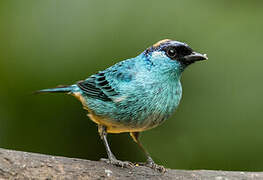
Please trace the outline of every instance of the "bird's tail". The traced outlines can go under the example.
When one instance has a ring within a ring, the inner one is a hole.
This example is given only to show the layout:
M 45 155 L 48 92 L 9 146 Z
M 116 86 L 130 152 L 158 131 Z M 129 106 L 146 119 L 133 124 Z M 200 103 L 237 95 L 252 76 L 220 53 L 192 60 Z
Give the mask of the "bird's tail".
M 75 87 L 74 85 L 69 85 L 71 86 L 59 86 L 55 88 L 45 89 L 40 90 L 35 92 L 36 94 L 41 93 L 70 93 L 74 91 Z

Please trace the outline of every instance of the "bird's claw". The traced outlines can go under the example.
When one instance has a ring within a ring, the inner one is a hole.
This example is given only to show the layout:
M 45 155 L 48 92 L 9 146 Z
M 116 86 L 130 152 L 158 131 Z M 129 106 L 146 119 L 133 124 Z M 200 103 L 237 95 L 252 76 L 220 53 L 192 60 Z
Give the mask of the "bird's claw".
M 139 165 L 148 167 L 152 169 L 161 173 L 165 173 L 167 171 L 165 167 L 157 164 L 153 161 L 146 161 L 148 162 L 140 163 L 136 163 Z
M 134 167 L 133 163 L 126 161 L 122 161 L 115 159 L 107 159 L 101 158 L 100 161 L 106 162 L 106 163 L 114 165 L 119 167 L 126 168 Z
M 166 168 L 164 166 L 156 164 L 157 163 L 152 162 L 148 162 L 144 165 L 147 167 L 151 167 L 150 168 L 161 173 L 165 173 L 166 172 Z

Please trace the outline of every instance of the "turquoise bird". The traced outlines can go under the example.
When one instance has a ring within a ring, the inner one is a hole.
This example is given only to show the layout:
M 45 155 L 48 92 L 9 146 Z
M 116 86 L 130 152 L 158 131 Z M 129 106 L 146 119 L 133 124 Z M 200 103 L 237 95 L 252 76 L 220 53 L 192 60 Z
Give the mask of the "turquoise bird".
M 164 167 L 155 164 L 149 153 L 143 147 L 139 139 L 140 133 L 158 126 L 166 120 L 178 107 L 182 94 L 182 87 L 180 81 L 181 75 L 185 68 L 197 61 L 206 60 L 207 58 L 206 54 L 201 54 L 192 50 L 187 44 L 177 41 L 166 39 L 158 42 L 147 49 L 136 57 L 122 61 L 106 69 L 95 74 L 84 80 L 68 86 L 61 86 L 51 89 L 44 89 L 37 92 L 44 93 L 55 93 L 59 92 L 73 95 L 81 102 L 83 106 L 88 112 L 89 118 L 98 125 L 98 132 L 106 148 L 108 159 L 103 159 L 107 162 L 119 166 L 125 167 L 131 165 L 129 162 L 117 160 L 110 148 L 107 139 L 107 133 L 122 133 L 129 132 L 132 138 L 139 146 L 143 151 L 147 157 L 146 165 L 154 169 L 164 170 Z

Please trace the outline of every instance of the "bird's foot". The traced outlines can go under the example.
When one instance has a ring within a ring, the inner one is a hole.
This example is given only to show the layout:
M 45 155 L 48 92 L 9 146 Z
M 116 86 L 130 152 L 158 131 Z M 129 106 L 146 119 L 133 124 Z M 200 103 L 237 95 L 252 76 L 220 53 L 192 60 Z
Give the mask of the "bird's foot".
M 148 162 L 144 165 L 147 167 L 151 167 L 150 168 L 161 173 L 165 173 L 166 171 L 165 167 L 161 165 L 159 165 L 153 162 Z
M 120 167 L 125 168 L 134 167 L 133 163 L 126 161 L 121 161 L 114 158 L 110 159 L 107 159 L 101 158 L 100 161 L 106 162 L 106 163 L 114 165 Z
M 137 164 L 148 167 L 152 169 L 161 173 L 165 173 L 166 172 L 166 168 L 163 166 L 157 164 L 151 159 L 147 159 L 147 162 L 143 163 L 137 163 Z

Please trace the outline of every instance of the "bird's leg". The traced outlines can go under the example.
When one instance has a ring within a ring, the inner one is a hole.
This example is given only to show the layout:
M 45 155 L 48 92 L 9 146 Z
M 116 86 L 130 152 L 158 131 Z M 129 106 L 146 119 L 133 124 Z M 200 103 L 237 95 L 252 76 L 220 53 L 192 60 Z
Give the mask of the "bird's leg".
M 106 127 L 102 125 L 98 125 L 98 131 L 101 138 L 105 146 L 108 157 L 108 159 L 101 159 L 101 161 L 104 161 L 108 163 L 116 165 L 122 167 L 130 167 L 133 165 L 129 162 L 124 162 L 116 159 L 116 158 L 113 153 L 112 153 L 107 140 L 107 134 Z
M 144 153 L 146 155 L 147 159 L 146 163 L 143 163 L 143 165 L 145 165 L 155 170 L 157 170 L 161 172 L 165 172 L 166 170 L 163 166 L 157 165 L 150 156 L 150 155 L 146 149 L 144 148 L 139 139 L 139 137 L 140 133 L 138 132 L 130 132 L 130 135 L 135 142 L 137 143 L 140 148 Z
M 112 152 L 111 151 L 111 150 L 108 143 L 107 139 L 107 135 L 106 128 L 107 127 L 99 125 L 98 130 L 101 138 L 105 146 L 106 150 L 109 160 L 111 160 L 116 159 Z

